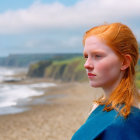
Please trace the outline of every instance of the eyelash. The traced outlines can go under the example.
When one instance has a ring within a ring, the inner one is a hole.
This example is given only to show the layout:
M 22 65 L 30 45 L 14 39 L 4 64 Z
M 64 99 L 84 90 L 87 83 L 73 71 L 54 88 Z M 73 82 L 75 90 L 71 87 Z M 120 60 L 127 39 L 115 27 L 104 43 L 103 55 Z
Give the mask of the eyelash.
M 94 55 L 97 57 L 102 57 L 99 55 Z
M 101 55 L 95 55 L 95 57 L 101 57 Z M 84 58 L 88 58 L 88 56 L 84 56 Z

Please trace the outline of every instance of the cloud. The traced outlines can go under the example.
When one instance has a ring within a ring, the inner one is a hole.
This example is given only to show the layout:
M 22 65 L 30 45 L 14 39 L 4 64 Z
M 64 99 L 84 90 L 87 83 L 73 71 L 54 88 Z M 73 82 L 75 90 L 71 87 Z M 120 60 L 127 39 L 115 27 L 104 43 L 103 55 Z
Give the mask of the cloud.
M 14 11 L 9 11 L 0 14 L 0 34 L 11 34 L 15 33 L 28 32 L 40 30 L 49 30 L 60 29 L 60 28 L 64 29 L 69 28 L 69 29 L 74 28 L 85 27 L 90 25 L 99 24 L 106 22 L 119 21 L 126 19 L 130 19 L 133 17 L 140 17 L 140 1 L 138 0 L 93 0 L 82 0 L 71 6 L 65 6 L 62 4 L 57 2 L 50 4 L 43 4 L 39 2 L 36 2 L 31 5 L 28 9 L 22 9 Z
M 65 50 L 69 48 L 69 49 L 76 48 L 74 47 L 79 48 L 80 48 L 82 44 L 82 38 L 78 36 L 68 36 L 66 37 L 60 36 L 60 38 L 54 38 L 56 39 L 51 38 L 47 38 L 33 39 L 29 39 L 26 41 L 25 42 L 23 46 L 28 49 L 28 48 L 32 49 L 43 48 L 47 48 L 45 49 L 51 48 L 50 50 L 52 51 L 57 48 L 61 49 L 59 50 L 65 49 Z

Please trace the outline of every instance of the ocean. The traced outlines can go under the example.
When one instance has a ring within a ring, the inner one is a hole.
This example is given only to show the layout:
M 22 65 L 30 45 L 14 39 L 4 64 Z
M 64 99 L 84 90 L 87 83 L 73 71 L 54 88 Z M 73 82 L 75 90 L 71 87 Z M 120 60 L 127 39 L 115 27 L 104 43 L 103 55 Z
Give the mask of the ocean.
M 46 99 L 44 98 L 41 98 L 41 94 L 42 95 L 45 93 L 43 89 L 45 89 L 52 86 L 57 86 L 56 84 L 52 83 L 48 83 L 44 82 L 28 84 L 16 84 L 19 82 L 12 82 L 12 85 L 10 81 L 16 81 L 21 80 L 20 78 L 16 78 L 12 75 L 27 71 L 27 69 L 19 68 L 12 68 L 0 67 L 0 115 L 11 114 L 19 113 L 30 109 L 28 105 L 31 104 L 37 104 L 41 102 L 46 102 Z M 36 97 L 35 96 L 40 98 L 35 98 L 34 101 L 32 97 Z M 53 96 L 48 97 L 45 98 L 49 98 L 53 98 Z M 8 82 L 9 80 L 10 84 Z M 5 81 L 7 82 L 2 82 Z M 49 104 L 49 101 L 48 102 Z

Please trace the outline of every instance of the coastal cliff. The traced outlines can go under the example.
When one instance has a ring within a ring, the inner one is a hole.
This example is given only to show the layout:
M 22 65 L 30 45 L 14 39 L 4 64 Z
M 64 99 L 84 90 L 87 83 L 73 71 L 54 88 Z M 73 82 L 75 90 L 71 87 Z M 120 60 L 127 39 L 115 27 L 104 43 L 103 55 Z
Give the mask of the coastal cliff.
M 30 65 L 29 70 L 27 74 L 28 77 L 41 77 L 50 78 L 55 80 L 70 81 L 84 81 L 88 79 L 86 73 L 86 72 L 83 65 L 84 65 L 84 61 L 83 57 L 76 57 L 74 58 L 65 60 L 57 61 L 44 61 L 40 62 Z

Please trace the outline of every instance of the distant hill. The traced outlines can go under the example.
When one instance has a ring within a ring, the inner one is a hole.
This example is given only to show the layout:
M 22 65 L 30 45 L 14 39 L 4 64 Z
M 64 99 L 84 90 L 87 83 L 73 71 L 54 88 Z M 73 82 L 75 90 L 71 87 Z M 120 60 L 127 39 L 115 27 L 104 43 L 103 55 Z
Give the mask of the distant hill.
M 27 76 L 30 77 L 43 77 L 50 78 L 55 80 L 70 81 L 84 81 L 88 79 L 86 73 L 85 69 L 84 68 L 84 61 L 83 57 L 75 57 L 70 59 L 58 61 L 59 60 L 51 61 L 51 60 L 49 61 L 39 62 L 35 64 L 30 65 L 30 67 Z
M 27 67 L 31 64 L 35 63 L 39 61 L 50 60 L 60 60 L 72 58 L 76 56 L 82 56 L 82 54 L 80 53 L 54 53 L 55 54 L 51 53 L 53 54 L 47 53 L 43 53 L 45 54 L 12 54 L 6 57 L 0 57 L 0 66 L 13 67 Z

